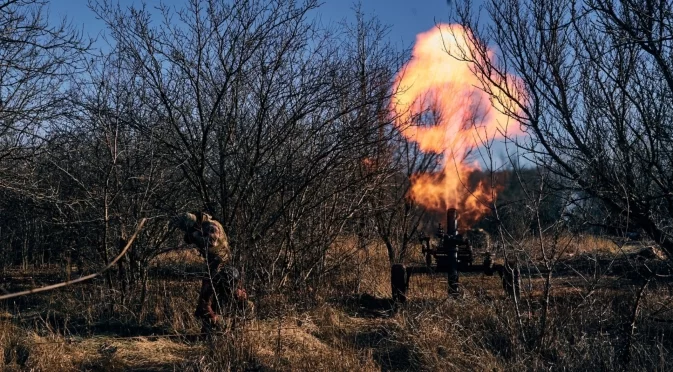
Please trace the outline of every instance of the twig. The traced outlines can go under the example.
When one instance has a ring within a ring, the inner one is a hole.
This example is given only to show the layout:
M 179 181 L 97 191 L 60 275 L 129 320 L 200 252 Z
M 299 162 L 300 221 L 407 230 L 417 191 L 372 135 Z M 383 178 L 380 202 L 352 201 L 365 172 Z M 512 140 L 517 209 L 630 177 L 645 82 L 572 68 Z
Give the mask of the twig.
M 146 222 L 146 218 L 143 218 L 140 222 L 136 230 L 123 249 L 117 257 L 99 272 L 75 279 L 71 281 L 68 281 L 24 291 L 12 293 L 0 296 L 0 300 L 4 300 L 31 294 L 53 290 L 92 279 L 100 275 L 112 267 L 127 253 L 136 237 Z
M 641 287 L 637 295 L 635 303 L 633 307 L 630 324 L 629 323 L 628 333 L 627 337 L 626 344 L 622 358 L 624 363 L 627 364 L 631 361 L 631 345 L 632 347 L 636 326 L 638 313 L 642 298 L 645 291 L 651 279 L 648 279 Z

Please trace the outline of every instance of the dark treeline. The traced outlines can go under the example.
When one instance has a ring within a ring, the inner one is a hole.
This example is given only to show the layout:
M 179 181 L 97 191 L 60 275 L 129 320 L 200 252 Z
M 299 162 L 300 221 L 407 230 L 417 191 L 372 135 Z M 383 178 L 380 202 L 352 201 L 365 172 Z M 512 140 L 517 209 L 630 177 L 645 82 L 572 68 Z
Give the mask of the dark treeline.
M 121 8 L 107 1 L 94 1 L 88 6 L 107 26 L 106 48 L 101 53 L 68 22 L 55 26 L 47 23 L 46 2 L 5 0 L 0 6 L 0 51 L 0 255 L 3 269 L 11 265 L 75 264 L 81 272 L 94 271 L 113 260 L 142 217 L 150 219 L 119 268 L 124 276 L 107 275 L 108 286 L 115 286 L 116 278 L 134 282 L 146 280 L 147 263 L 164 250 L 181 245 L 179 233 L 167 230 L 170 217 L 185 210 L 205 210 L 223 223 L 233 248 L 233 262 L 244 268 L 249 287 L 266 291 L 315 285 L 330 268 L 325 266 L 326 253 L 338 237 L 357 235 L 362 243 L 378 238 L 374 225 L 386 218 L 399 218 L 389 211 L 404 198 L 406 177 L 419 167 L 430 169 L 436 164 L 400 139 L 388 113 L 392 79 L 403 62 L 403 54 L 386 41 L 387 28 L 356 10 L 354 22 L 326 26 L 313 19 L 319 2 L 270 1 L 215 2 L 187 1 L 181 9 Z M 423 212 L 416 208 L 402 211 L 403 216 Z M 390 237 L 391 260 L 398 240 Z

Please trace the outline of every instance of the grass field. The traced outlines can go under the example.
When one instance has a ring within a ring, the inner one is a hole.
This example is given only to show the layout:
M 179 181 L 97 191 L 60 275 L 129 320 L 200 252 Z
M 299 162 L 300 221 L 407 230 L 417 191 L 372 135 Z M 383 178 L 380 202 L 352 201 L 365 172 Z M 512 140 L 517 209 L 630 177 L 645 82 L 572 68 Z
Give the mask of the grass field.
M 445 275 L 412 277 L 408 302 L 396 309 L 390 301 L 389 263 L 384 248 L 376 246 L 353 255 L 324 288 L 304 297 L 281 293 L 255 298 L 256 314 L 248 319 L 229 319 L 222 332 L 210 338 L 200 336 L 200 326 L 192 315 L 199 283 L 194 277 L 167 275 L 164 268 L 188 273 L 199 268 L 200 260 L 188 252 L 175 253 L 158 260 L 142 304 L 136 287 L 123 301 L 100 280 L 47 293 L 23 297 L 0 304 L 0 364 L 8 371 L 30 370 L 41 371 L 210 371 L 233 370 L 270 371 L 321 370 L 337 371 L 420 370 L 437 371 L 502 370 L 671 370 L 672 339 L 671 286 L 665 277 L 654 280 L 641 274 L 645 268 L 667 267 L 666 263 L 657 257 L 640 257 L 636 246 L 618 249 L 599 239 L 591 237 L 560 259 L 545 298 L 546 275 L 522 268 L 522 294 L 517 302 L 505 295 L 498 276 L 475 274 L 461 276 L 462 293 L 456 298 L 447 298 Z M 63 273 L 57 269 L 25 271 L 11 269 L 4 272 L 3 288 L 9 292 L 59 280 Z

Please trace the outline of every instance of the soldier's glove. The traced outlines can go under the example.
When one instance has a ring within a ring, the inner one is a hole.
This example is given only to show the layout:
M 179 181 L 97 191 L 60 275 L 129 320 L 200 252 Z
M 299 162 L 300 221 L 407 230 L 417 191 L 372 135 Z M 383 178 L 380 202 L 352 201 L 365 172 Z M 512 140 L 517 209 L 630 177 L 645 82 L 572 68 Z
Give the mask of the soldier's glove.
M 195 243 L 194 238 L 192 233 L 188 231 L 189 232 L 186 232 L 184 236 L 184 240 L 186 244 L 193 244 Z
M 237 301 L 246 301 L 248 297 L 247 298 L 247 294 L 245 290 L 241 288 L 237 288 L 239 289 L 236 289 L 234 295 Z

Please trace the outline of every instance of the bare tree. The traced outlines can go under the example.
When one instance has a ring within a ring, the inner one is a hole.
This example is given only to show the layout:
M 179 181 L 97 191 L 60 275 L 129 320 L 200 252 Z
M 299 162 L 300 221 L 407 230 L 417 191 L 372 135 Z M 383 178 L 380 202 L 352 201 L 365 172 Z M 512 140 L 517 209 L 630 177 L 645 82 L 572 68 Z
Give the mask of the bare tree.
M 516 257 L 527 277 L 543 279 L 542 297 L 531 295 L 515 299 L 520 335 L 528 341 L 556 342 L 558 336 L 548 326 L 554 320 L 584 330 L 588 324 L 572 319 L 571 314 L 585 311 L 589 319 L 597 319 L 604 303 L 587 301 L 597 289 L 605 271 L 597 263 L 588 276 L 582 273 L 581 300 L 565 315 L 550 293 L 559 289 L 557 275 L 565 270 L 575 272 L 587 270 L 587 266 L 561 258 L 577 235 L 571 226 L 598 226 L 619 232 L 642 229 L 665 251 L 669 259 L 673 257 L 671 179 L 673 134 L 670 123 L 673 88 L 671 77 L 673 43 L 671 2 L 594 0 L 584 1 L 511 0 L 486 2 L 483 13 L 476 14 L 470 2 L 457 5 L 456 19 L 468 32 L 472 47 L 447 50 L 452 56 L 470 63 L 474 72 L 481 80 L 481 87 L 506 114 L 520 123 L 525 135 L 516 140 L 520 152 L 536 166 L 548 190 L 529 188 L 526 196 L 529 213 L 522 213 L 533 225 L 536 259 L 528 259 L 523 244 L 518 244 L 511 230 L 501 229 L 501 240 L 510 257 Z M 624 254 L 633 281 L 622 290 L 632 301 L 610 316 L 623 343 L 611 341 L 611 352 L 621 356 L 618 363 L 628 363 L 635 349 L 636 326 L 649 283 L 665 265 L 644 268 Z M 540 198 L 550 191 L 562 200 L 559 220 L 545 228 L 540 222 Z M 532 318 L 537 324 L 535 332 L 526 331 Z M 488 15 L 489 23 L 481 22 L 480 15 Z M 641 343 L 639 353 L 650 353 Z M 531 305 L 539 306 L 540 312 L 531 311 Z M 524 317 L 526 307 L 534 316 Z
M 43 239 L 48 230 L 49 218 L 41 209 L 41 203 L 52 195 L 40 189 L 40 180 L 34 177 L 39 168 L 32 160 L 44 143 L 44 138 L 52 123 L 66 116 L 72 109 L 67 103 L 69 83 L 73 74 L 83 70 L 85 54 L 91 44 L 65 20 L 55 26 L 48 23 L 47 1 L 33 0 L 0 0 L 0 191 L 3 201 L 0 212 L 5 218 L 3 238 L 12 251 L 19 245 L 19 239 L 23 240 L 21 252 L 22 259 L 25 265 L 30 255 L 36 263 L 41 261 L 54 249 L 38 241 Z M 23 210 L 23 217 L 18 217 Z
M 84 52 L 89 46 L 78 33 L 64 21 L 56 27 L 47 24 L 46 2 L 37 0 L 5 0 L 0 3 L 0 162 L 4 174 L 12 168 L 7 166 L 8 162 L 22 158 L 31 153 L 40 145 L 40 138 L 47 123 L 67 113 L 68 107 L 65 103 L 68 77 L 83 67 Z
M 373 174 L 359 172 L 363 160 L 383 137 L 379 135 L 383 126 L 379 116 L 388 96 L 386 76 L 389 58 L 382 53 L 353 46 L 357 41 L 326 29 L 307 17 L 319 4 L 312 0 L 300 3 L 289 1 L 204 2 L 193 0 L 177 11 L 162 7 L 163 25 L 153 26 L 150 13 L 143 9 L 132 8 L 127 11 L 107 2 L 92 3 L 92 8 L 108 25 L 130 85 L 136 85 L 139 112 L 148 112 L 148 118 L 141 120 L 128 116 L 130 126 L 161 144 L 161 148 L 189 184 L 181 198 L 191 208 L 208 210 L 223 223 L 232 243 L 234 260 L 253 265 L 253 280 L 265 286 L 301 283 L 318 272 L 318 262 L 357 211 L 361 211 Z M 352 61 L 361 61 L 355 69 Z
M 492 23 L 482 26 L 468 4 L 458 7 L 457 18 L 468 29 L 476 47 L 469 50 L 453 50 L 451 55 L 470 61 L 482 81 L 498 88 L 490 91 L 494 100 L 513 100 L 513 105 L 504 102 L 504 110 L 523 125 L 529 141 L 520 143 L 533 155 L 532 160 L 549 169 L 562 180 L 561 184 L 579 195 L 588 195 L 606 205 L 625 230 L 629 225 L 644 229 L 671 257 L 673 253 L 672 207 L 673 161 L 671 154 L 673 135 L 670 122 L 673 93 L 672 63 L 673 41 L 671 23 L 673 6 L 670 2 L 593 0 L 584 2 L 531 0 L 487 2 L 485 9 Z M 495 59 L 489 54 L 487 46 L 494 46 L 498 52 Z M 511 79 L 507 73 L 514 73 L 518 78 Z
M 77 87 L 78 93 L 71 96 L 70 103 L 74 110 L 68 118 L 53 124 L 47 138 L 46 155 L 38 159 L 52 170 L 45 175 L 51 178 L 44 188 L 62 185 L 53 202 L 61 205 L 59 218 L 63 223 L 84 228 L 78 239 L 80 253 L 97 263 L 107 265 L 110 259 L 127 242 L 129 229 L 142 218 L 150 217 L 147 229 L 139 237 L 137 247 L 117 263 L 122 297 L 129 286 L 141 280 L 145 286 L 147 262 L 159 252 L 168 237 L 166 222 L 171 212 L 180 207 L 185 187 L 178 171 L 171 167 L 162 152 L 158 141 L 137 131 L 130 123 L 152 121 L 152 116 L 142 110 L 135 85 L 127 84 L 135 78 L 122 69 L 117 51 L 113 49 L 109 54 L 96 59 L 86 74 L 81 74 L 73 86 Z M 112 272 L 106 272 L 108 287 L 113 288 Z
M 391 263 L 401 262 L 408 258 L 410 248 L 416 246 L 419 241 L 420 234 L 427 233 L 427 220 L 430 216 L 428 211 L 409 196 L 411 181 L 416 174 L 434 171 L 438 166 L 439 154 L 422 152 L 416 144 L 410 142 L 403 138 L 397 129 L 393 129 L 397 136 L 395 141 L 391 141 L 390 155 L 388 161 L 388 177 L 376 192 L 377 211 L 374 216 L 376 232 L 385 245 L 388 253 L 388 257 Z

